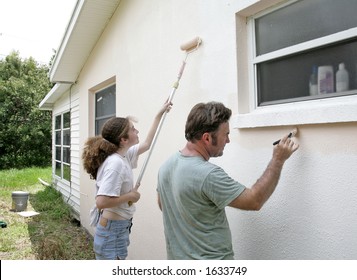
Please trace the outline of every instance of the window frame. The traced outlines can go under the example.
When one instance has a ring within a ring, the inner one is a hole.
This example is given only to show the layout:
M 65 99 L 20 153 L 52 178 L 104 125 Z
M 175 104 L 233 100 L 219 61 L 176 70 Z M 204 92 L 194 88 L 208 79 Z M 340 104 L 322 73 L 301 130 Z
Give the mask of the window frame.
M 255 32 L 254 19 L 264 15 L 284 6 L 289 5 L 295 2 L 290 0 L 283 3 L 278 1 L 264 0 L 257 3 L 253 4 L 237 12 L 236 16 L 237 40 L 237 50 L 242 53 L 237 53 L 238 59 L 238 103 L 238 114 L 233 117 L 234 127 L 239 128 L 260 127 L 286 125 L 357 121 L 357 114 L 355 108 L 357 101 L 356 91 L 351 95 L 336 96 L 330 95 L 329 98 L 308 98 L 292 100 L 284 103 L 280 102 L 262 106 L 258 106 L 257 77 L 257 69 L 256 64 L 262 62 L 272 59 L 293 54 L 298 52 L 310 50 L 333 43 L 353 38 L 357 38 L 357 28 L 346 30 L 330 35 L 322 37 L 281 49 L 256 57 L 255 40 Z M 243 71 L 247 71 L 247 74 L 242 75 Z M 242 40 L 245 36 L 246 41 Z
M 54 116 L 54 163 L 55 161 L 54 168 L 54 174 L 56 177 L 70 182 L 71 178 L 71 111 L 66 111 L 61 113 Z M 64 162 L 64 149 L 69 149 L 69 162 Z M 69 126 L 64 128 L 64 119 L 66 114 L 69 114 Z M 65 145 L 64 137 L 65 131 L 69 131 L 69 143 Z M 59 129 L 56 127 L 56 123 L 59 116 L 61 121 Z M 60 170 L 60 175 L 57 174 L 57 163 L 61 166 Z M 60 150 L 60 160 L 57 159 L 57 151 L 58 147 Z M 60 143 L 57 143 L 57 135 L 58 131 L 60 134 Z M 68 178 L 66 175 L 65 169 L 68 170 Z
M 97 95 L 101 93 L 111 87 L 114 87 L 114 98 L 115 96 L 114 104 L 116 104 L 116 83 L 112 83 L 112 84 L 106 86 L 95 91 L 93 95 L 94 95 L 94 131 L 95 135 L 99 135 L 101 132 L 100 133 L 101 128 L 99 127 L 97 127 L 97 122 L 103 120 L 107 120 L 111 118 L 116 116 L 116 105 L 114 105 L 114 113 L 108 114 L 101 116 L 98 117 L 97 114 L 97 104 L 96 99 L 97 101 Z

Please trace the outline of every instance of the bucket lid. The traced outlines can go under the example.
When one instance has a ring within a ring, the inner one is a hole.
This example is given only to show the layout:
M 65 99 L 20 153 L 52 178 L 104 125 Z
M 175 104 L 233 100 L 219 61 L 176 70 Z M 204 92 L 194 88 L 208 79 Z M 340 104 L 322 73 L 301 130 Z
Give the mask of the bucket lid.
M 13 197 L 14 196 L 29 195 L 29 192 L 21 191 L 15 191 L 13 192 L 12 193 Z

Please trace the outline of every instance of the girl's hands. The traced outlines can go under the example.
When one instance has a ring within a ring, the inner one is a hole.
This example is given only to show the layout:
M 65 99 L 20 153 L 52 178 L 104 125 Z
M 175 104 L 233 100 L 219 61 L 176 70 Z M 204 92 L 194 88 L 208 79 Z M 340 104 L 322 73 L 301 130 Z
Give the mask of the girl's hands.
M 171 103 L 173 102 L 168 102 L 168 99 L 163 105 L 158 114 L 158 116 L 160 116 L 161 117 L 164 113 L 165 111 L 168 112 L 171 110 L 173 104 Z
M 126 194 L 125 195 L 128 200 L 128 203 L 135 203 L 139 200 L 141 195 L 140 194 L 137 189 L 138 188 L 134 188 L 133 190 Z

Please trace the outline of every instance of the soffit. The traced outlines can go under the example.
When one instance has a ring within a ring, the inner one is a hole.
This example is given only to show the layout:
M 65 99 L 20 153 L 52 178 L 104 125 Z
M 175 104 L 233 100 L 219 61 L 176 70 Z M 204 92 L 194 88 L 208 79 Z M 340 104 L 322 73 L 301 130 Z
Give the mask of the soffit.
M 115 11 L 121 0 L 79 0 L 76 5 L 58 50 L 51 69 L 50 72 L 50 81 L 56 83 L 74 83 L 85 63 Z

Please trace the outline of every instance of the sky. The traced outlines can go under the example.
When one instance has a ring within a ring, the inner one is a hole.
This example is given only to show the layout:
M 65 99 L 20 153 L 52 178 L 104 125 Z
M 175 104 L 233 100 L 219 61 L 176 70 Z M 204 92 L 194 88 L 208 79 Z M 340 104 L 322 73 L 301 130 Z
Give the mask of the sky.
M 42 64 L 48 64 L 53 54 L 53 49 L 58 50 L 61 41 L 63 37 L 77 0 L 0 0 L 0 59 L 5 58 L 13 50 L 18 51 L 21 58 L 28 58 L 31 56 L 38 62 Z

